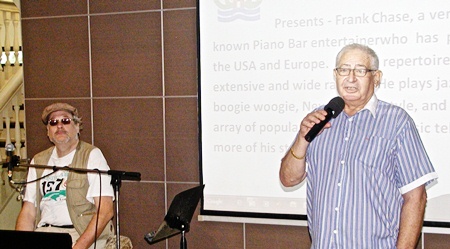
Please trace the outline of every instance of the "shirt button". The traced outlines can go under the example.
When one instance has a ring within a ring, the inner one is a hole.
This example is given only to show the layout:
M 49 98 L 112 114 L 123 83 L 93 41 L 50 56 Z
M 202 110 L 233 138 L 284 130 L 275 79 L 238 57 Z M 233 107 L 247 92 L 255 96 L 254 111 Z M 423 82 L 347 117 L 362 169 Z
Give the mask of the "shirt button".
M 345 161 L 343 160 L 340 162 L 343 166 L 345 163 Z
M 338 183 L 337 186 L 340 187 L 341 187 L 341 183 Z
M 335 230 L 333 232 L 334 234 L 338 234 L 336 233 L 339 231 Z
M 339 212 L 339 208 L 337 206 L 335 209 L 336 212 Z
M 350 139 L 347 137 L 345 137 L 344 140 L 347 141 Z

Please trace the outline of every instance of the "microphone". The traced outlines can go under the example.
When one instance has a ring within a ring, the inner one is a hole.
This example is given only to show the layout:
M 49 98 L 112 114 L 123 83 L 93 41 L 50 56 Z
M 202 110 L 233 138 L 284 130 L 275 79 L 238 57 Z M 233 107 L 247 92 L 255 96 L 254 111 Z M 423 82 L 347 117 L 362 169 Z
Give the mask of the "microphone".
M 6 160 L 5 164 L 7 164 L 8 176 L 8 177 L 11 182 L 12 178 L 12 172 L 14 165 L 14 157 L 13 152 L 15 149 L 14 145 L 12 143 L 8 143 L 5 148 L 6 152 Z
M 311 142 L 318 134 L 322 129 L 332 118 L 336 118 L 342 111 L 344 108 L 345 104 L 344 100 L 340 97 L 339 96 L 334 98 L 324 107 L 324 109 L 327 113 L 327 114 L 324 120 L 323 120 L 319 123 L 314 125 L 309 132 L 305 135 L 305 139 L 309 142 Z

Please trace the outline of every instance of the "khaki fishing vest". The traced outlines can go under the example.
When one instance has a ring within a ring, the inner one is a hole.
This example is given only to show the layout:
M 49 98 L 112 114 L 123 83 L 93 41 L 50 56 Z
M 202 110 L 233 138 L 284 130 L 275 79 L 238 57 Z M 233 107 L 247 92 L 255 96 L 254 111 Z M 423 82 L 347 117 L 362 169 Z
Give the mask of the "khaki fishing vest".
M 77 232 L 81 235 L 87 227 L 92 217 L 96 212 L 96 207 L 86 199 L 89 184 L 86 172 L 78 173 L 71 170 L 68 175 L 66 191 L 66 200 L 70 218 Z M 79 140 L 73 160 L 69 167 L 86 169 L 90 153 L 95 147 L 92 145 Z M 38 165 L 47 165 L 52 153 L 54 146 L 37 154 L 34 158 L 34 163 Z M 36 218 L 36 226 L 40 219 L 40 201 L 42 198 L 39 188 L 41 184 L 37 183 L 36 198 L 37 207 Z M 114 233 L 113 228 L 112 221 L 109 222 L 102 233 L 97 239 L 106 239 Z M 42 176 L 44 169 L 38 167 L 36 170 L 37 179 Z

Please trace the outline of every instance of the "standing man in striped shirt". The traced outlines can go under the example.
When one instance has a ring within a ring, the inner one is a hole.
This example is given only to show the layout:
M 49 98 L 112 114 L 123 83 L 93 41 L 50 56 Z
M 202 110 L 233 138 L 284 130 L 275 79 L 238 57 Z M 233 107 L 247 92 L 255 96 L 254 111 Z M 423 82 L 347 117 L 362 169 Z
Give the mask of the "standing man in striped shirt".
M 425 186 L 438 177 L 426 153 L 413 120 L 404 110 L 399 107 L 377 99 L 374 90 L 380 84 L 382 73 L 379 69 L 379 58 L 372 49 L 364 45 L 351 44 L 346 46 L 338 53 L 334 73 L 338 92 L 345 102 L 344 111 L 338 116 L 327 123 L 319 135 L 311 142 L 306 141 L 305 136 L 313 126 L 325 119 L 327 112 L 321 109 L 315 110 L 307 115 L 301 122 L 299 132 L 289 151 L 282 160 L 280 171 L 280 180 L 284 186 L 295 186 L 307 178 L 307 203 L 308 225 L 312 241 L 312 248 L 358 248 L 415 248 L 421 231 L 427 198 Z

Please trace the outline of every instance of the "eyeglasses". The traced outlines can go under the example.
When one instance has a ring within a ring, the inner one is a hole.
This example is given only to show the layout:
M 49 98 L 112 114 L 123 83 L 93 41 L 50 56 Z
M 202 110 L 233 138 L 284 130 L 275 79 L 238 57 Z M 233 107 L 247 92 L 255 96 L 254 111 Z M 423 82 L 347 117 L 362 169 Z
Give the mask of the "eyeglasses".
M 355 76 L 359 77 L 363 77 L 369 72 L 377 71 L 378 70 L 374 70 L 362 68 L 361 69 L 357 68 L 353 69 L 347 68 L 335 68 L 335 71 L 341 76 L 348 76 L 352 70 L 355 75 Z
M 72 119 L 70 118 L 61 118 L 63 119 L 58 120 L 60 119 L 50 119 L 48 122 L 49 125 L 51 126 L 55 126 L 59 124 L 59 122 L 60 122 L 65 125 L 69 125 L 71 123 Z

